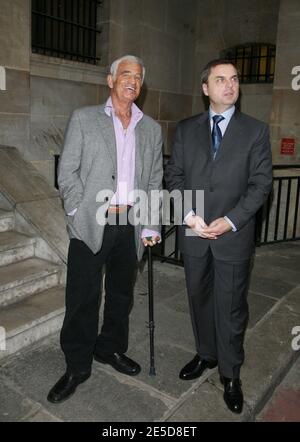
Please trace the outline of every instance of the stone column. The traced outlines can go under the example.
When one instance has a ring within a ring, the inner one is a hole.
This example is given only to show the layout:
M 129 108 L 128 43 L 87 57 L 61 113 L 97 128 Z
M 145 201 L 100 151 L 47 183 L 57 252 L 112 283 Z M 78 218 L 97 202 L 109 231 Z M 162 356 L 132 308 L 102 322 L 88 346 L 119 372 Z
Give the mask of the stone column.
M 276 54 L 275 77 L 272 105 L 271 122 L 271 136 L 273 155 L 273 160 L 275 164 L 299 164 L 300 160 L 300 86 L 300 57 L 299 52 L 300 30 L 300 13 L 299 0 L 281 0 L 279 15 Z M 293 152 L 293 142 L 295 145 L 295 154 L 281 154 L 282 139 L 291 139 L 291 142 L 286 141 L 283 147 L 286 152 Z
M 0 87 L 0 145 L 16 146 L 23 153 L 28 150 L 29 142 L 30 84 L 29 75 L 30 63 L 30 0 L 0 0 L 0 61 L 2 86 L 5 79 L 5 88 Z

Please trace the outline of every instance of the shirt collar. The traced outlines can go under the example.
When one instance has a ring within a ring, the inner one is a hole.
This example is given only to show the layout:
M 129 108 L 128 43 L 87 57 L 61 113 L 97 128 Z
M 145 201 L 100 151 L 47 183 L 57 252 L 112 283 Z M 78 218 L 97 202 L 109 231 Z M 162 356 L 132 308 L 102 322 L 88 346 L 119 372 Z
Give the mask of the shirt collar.
M 225 120 L 230 120 L 233 115 L 235 111 L 235 105 L 232 105 L 231 107 L 222 113 L 221 114 L 217 114 L 217 113 L 213 111 L 211 107 L 209 107 L 209 114 L 211 120 L 214 115 L 221 115 L 223 116 Z
M 143 113 L 135 103 L 132 103 L 131 111 L 132 113 L 132 120 L 134 121 L 138 121 L 143 117 Z M 105 113 L 109 116 L 111 116 L 114 111 L 114 109 L 111 97 L 109 97 L 106 102 L 105 107 Z

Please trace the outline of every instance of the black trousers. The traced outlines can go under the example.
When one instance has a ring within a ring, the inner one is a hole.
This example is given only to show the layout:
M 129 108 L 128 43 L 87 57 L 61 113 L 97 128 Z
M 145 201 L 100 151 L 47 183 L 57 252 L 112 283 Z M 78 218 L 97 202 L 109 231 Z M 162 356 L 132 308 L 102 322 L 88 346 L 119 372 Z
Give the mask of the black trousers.
M 235 262 L 222 261 L 214 258 L 210 249 L 202 258 L 184 255 L 184 264 L 191 317 L 197 352 L 201 358 L 218 360 L 219 370 L 222 375 L 231 378 L 238 378 L 240 374 L 240 368 L 244 360 L 243 342 L 248 320 L 248 308 L 247 297 L 250 269 L 250 260 Z
M 129 316 L 133 303 L 133 291 L 136 268 L 136 253 L 134 235 L 134 226 L 129 225 L 106 225 L 104 233 L 102 248 L 95 256 L 82 240 L 71 239 L 69 247 L 67 275 L 66 298 L 66 311 L 60 338 L 61 346 L 65 356 L 68 372 L 77 373 L 90 370 L 94 351 L 108 354 L 116 352 L 125 353 L 128 347 L 129 321 Z M 105 264 L 105 298 L 103 322 L 100 334 L 98 336 L 99 314 L 101 299 L 102 271 Z

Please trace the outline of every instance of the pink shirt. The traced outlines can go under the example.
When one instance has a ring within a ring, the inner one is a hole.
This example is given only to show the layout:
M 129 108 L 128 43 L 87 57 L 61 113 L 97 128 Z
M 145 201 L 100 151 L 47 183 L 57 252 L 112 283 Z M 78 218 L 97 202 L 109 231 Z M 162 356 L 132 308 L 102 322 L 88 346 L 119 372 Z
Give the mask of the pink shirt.
M 118 177 L 116 193 L 112 196 L 111 205 L 133 205 L 134 201 L 129 201 L 129 193 L 134 190 L 135 164 L 135 128 L 137 124 L 143 116 L 143 112 L 133 103 L 131 108 L 132 114 L 128 128 L 124 129 L 120 120 L 116 115 L 113 107 L 111 97 L 106 101 L 105 112 L 108 116 L 112 116 L 116 140 L 117 154 L 117 173 Z
M 105 112 L 107 115 L 112 117 L 116 139 L 117 157 L 117 173 L 118 177 L 117 184 L 117 189 L 111 200 L 111 205 L 133 205 L 135 201 L 131 201 L 129 197 L 130 192 L 134 190 L 135 172 L 135 128 L 137 124 L 143 117 L 143 113 L 133 102 L 131 110 L 132 116 L 128 128 L 124 129 L 120 120 L 115 113 L 112 102 L 111 97 L 109 97 L 105 106 Z M 143 229 L 141 236 L 142 238 L 156 236 L 160 236 L 158 232 L 147 229 Z

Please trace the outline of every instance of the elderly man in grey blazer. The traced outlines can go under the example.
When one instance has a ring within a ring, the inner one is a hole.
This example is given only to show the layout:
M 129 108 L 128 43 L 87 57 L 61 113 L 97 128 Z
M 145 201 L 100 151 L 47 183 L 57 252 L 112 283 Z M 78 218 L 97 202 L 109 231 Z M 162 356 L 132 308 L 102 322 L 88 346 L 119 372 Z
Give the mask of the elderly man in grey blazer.
M 160 240 L 159 215 L 151 212 L 151 190 L 160 191 L 162 183 L 162 138 L 160 125 L 144 114 L 134 103 L 140 93 L 145 73 L 145 69 L 142 60 L 134 56 L 126 55 L 113 62 L 107 80 L 111 93 L 105 104 L 76 110 L 72 115 L 67 128 L 64 146 L 59 165 L 58 183 L 67 219 L 67 227 L 70 237 L 66 292 L 66 311 L 61 333 L 61 346 L 65 356 L 67 369 L 65 373 L 48 393 L 48 400 L 53 403 L 59 403 L 69 398 L 75 391 L 78 385 L 90 377 L 93 358 L 101 363 L 110 365 L 121 373 L 132 376 L 137 375 L 141 369 L 140 365 L 125 355 L 128 347 L 129 316 L 133 301 L 133 288 L 137 261 L 142 258 L 144 246 L 151 246 Z M 101 295 L 102 271 L 105 265 L 105 301 L 102 328 L 98 336 L 99 311 Z M 137 202 L 134 196 L 135 189 L 149 197 L 146 202 L 148 211 L 143 209 L 137 218 L 134 208 Z M 154 219 L 156 224 L 149 224 Z
M 240 112 L 235 106 L 239 93 L 239 82 L 237 69 L 230 60 L 212 60 L 202 71 L 202 92 L 209 98 L 210 106 L 208 111 L 180 122 L 177 127 L 170 161 L 166 168 L 165 179 L 169 190 L 179 189 L 184 196 L 185 190 L 204 191 L 204 214 L 194 204 L 192 210 L 184 214 L 185 223 L 180 227 L 179 238 L 179 246 L 183 255 L 189 302 L 197 353 L 193 359 L 183 367 L 179 375 L 181 379 L 187 381 L 200 377 L 205 370 L 218 366 L 224 388 L 224 399 L 229 409 L 235 413 L 241 413 L 243 406 L 243 395 L 240 378 L 240 369 L 244 360 L 243 340 L 248 318 L 247 292 L 250 272 L 250 263 L 254 248 L 255 215 L 266 199 L 272 187 L 272 162 L 268 126 L 264 123 Z

